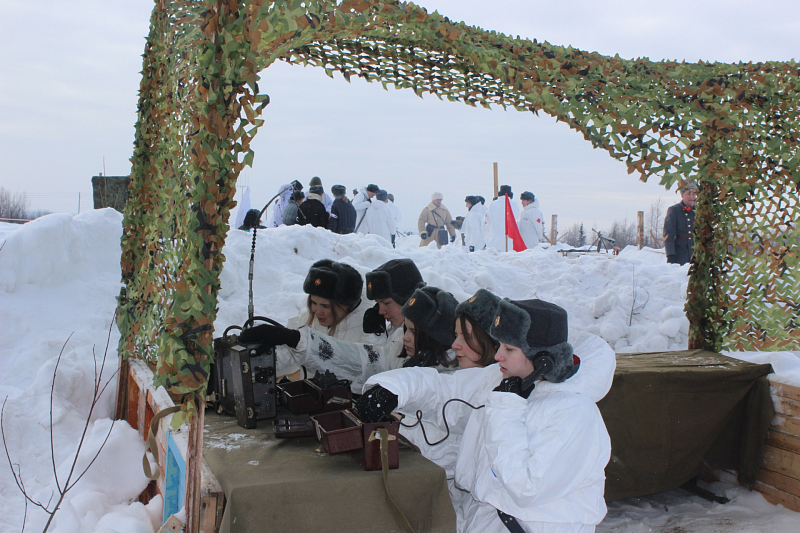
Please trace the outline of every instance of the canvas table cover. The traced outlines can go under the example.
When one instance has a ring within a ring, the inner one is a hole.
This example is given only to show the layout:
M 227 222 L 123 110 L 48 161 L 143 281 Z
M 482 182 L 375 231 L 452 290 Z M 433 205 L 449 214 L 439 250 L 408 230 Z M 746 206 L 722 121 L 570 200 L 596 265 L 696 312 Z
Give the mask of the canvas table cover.
M 245 430 L 237 425 L 235 418 L 209 413 L 205 416 L 204 457 L 222 487 L 227 498 L 220 533 L 266 532 L 384 532 L 403 531 L 392 516 L 385 499 L 381 471 L 364 471 L 355 457 L 347 453 L 332 455 L 316 452 L 320 445 L 312 437 L 280 439 L 275 438 L 271 421 L 260 421 L 256 430 Z M 413 450 L 401 447 L 399 469 L 389 471 L 389 484 L 395 501 L 418 533 L 456 532 L 455 514 L 450 499 L 444 470 Z
M 708 351 L 689 350 L 676 352 L 617 354 L 617 366 L 611 392 L 598 404 L 612 440 L 612 457 L 606 469 L 606 500 L 612 500 L 650 494 L 679 487 L 705 469 L 730 468 L 738 470 L 740 482 L 747 487 L 754 484 L 766 431 L 774 415 L 766 375 L 773 371 L 769 364 L 752 364 Z

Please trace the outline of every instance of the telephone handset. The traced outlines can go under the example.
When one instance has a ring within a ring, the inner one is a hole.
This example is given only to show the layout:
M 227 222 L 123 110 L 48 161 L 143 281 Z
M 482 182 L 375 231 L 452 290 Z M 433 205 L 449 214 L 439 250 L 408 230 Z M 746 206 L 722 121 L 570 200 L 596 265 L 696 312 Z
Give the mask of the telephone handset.
M 541 351 L 534 355 L 533 362 L 534 372 L 522 380 L 521 388 L 524 391 L 532 390 L 535 386 L 535 382 L 544 374 L 550 372 L 554 367 L 554 360 L 550 353 L 545 351 Z

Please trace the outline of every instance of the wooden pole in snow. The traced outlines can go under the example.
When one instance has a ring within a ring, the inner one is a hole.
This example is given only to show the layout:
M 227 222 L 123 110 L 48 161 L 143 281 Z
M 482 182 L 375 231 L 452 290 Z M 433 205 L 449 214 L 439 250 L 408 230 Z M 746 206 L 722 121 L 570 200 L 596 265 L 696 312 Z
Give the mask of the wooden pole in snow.
M 555 244 L 556 242 L 558 233 L 557 228 L 557 214 L 553 214 L 551 220 L 551 244 Z
M 637 234 L 638 248 L 641 249 L 644 245 L 644 211 L 638 211 L 637 214 Z

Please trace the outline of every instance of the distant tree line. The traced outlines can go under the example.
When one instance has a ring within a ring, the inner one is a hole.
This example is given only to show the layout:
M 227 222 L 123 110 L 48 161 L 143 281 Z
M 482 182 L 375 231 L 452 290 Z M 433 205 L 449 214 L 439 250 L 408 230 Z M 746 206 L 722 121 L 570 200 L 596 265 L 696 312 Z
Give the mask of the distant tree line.
M 583 222 L 574 224 L 559 235 L 558 240 L 577 248 L 592 244 L 599 237 L 594 230 L 600 231 L 602 235 L 615 241 L 614 246 L 621 248 L 638 244 L 637 233 L 637 225 L 635 221 L 629 223 L 627 217 L 621 221 L 615 219 L 609 228 L 587 228 Z M 644 222 L 644 246 L 655 248 L 663 248 L 663 224 L 667 206 L 664 199 L 660 198 L 656 201 L 645 211 Z
M 49 211 L 43 210 L 31 210 L 29 201 L 25 193 L 13 193 L 0 186 L 0 221 L 21 224 L 47 214 L 49 214 Z

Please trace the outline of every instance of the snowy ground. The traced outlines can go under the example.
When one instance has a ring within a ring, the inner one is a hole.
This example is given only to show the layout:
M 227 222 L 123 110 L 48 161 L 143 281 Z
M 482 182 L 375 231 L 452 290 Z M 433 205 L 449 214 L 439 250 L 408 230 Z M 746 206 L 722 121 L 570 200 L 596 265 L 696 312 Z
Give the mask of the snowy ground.
M 101 359 L 111 325 L 109 358 L 103 376 L 106 381 L 116 369 L 115 348 L 120 334 L 111 323 L 118 295 L 121 215 L 113 210 L 97 210 L 76 216 L 53 214 L 22 226 L 0 223 L 0 363 L 0 399 L 7 397 L 4 425 L 9 452 L 31 498 L 46 504 L 55 490 L 50 449 L 50 393 L 56 357 L 67 339 L 54 390 L 52 431 L 57 469 L 62 486 L 67 476 L 91 401 L 95 372 L 93 349 Z M 618 352 L 686 349 L 688 325 L 682 313 L 688 269 L 666 264 L 661 251 L 626 249 L 618 257 L 590 255 L 563 257 L 554 249 L 537 249 L 516 254 L 467 253 L 455 246 L 419 249 L 417 237 L 399 237 L 398 251 L 378 237 L 335 236 L 323 230 L 303 227 L 282 228 L 259 232 L 254 287 L 256 313 L 284 322 L 303 306 L 302 280 L 312 262 L 325 257 L 350 263 L 363 274 L 390 259 L 403 256 L 415 260 L 428 283 L 446 289 L 462 301 L 481 287 L 515 299 L 536 297 L 555 302 L 569 311 L 570 326 L 602 335 Z M 152 532 L 161 513 L 159 500 L 145 506 L 133 501 L 146 485 L 139 458 L 145 448 L 135 431 L 124 423 L 116 423 L 97 461 L 67 496 L 50 532 Z M 608 516 L 597 531 L 644 532 L 730 532 L 773 531 L 779 533 L 800 532 L 800 515 L 767 503 L 759 494 L 721 483 L 713 489 L 732 499 L 727 505 L 713 504 L 679 490 L 610 504 Z M 244 322 L 247 315 L 247 278 L 251 235 L 233 230 L 224 251 L 227 259 L 222 278 L 217 329 Z M 25 504 L 2 453 L 0 456 L 0 532 L 21 531 L 24 519 L 27 531 L 41 531 L 48 517 L 41 509 Z M 102 443 L 111 426 L 114 386 L 113 381 L 93 414 L 76 472 L 81 472 Z M 754 361 L 771 362 L 783 380 L 800 385 L 800 352 L 733 354 Z

